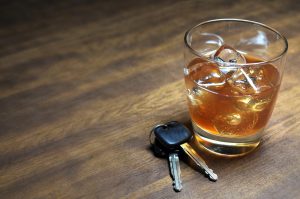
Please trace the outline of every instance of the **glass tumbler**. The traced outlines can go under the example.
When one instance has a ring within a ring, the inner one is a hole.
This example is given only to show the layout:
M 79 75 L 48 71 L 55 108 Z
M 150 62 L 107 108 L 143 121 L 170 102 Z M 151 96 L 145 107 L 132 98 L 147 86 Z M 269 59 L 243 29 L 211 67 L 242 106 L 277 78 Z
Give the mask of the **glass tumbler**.
M 248 20 L 234 19 L 217 19 L 204 22 L 197 25 L 187 31 L 184 37 L 185 48 L 184 49 L 184 73 L 188 106 L 197 144 L 201 148 L 209 151 L 215 154 L 225 156 L 240 156 L 249 153 L 259 145 L 264 130 L 270 118 L 273 111 L 280 86 L 285 63 L 285 56 L 288 48 L 288 44 L 286 38 L 276 30 L 264 24 Z

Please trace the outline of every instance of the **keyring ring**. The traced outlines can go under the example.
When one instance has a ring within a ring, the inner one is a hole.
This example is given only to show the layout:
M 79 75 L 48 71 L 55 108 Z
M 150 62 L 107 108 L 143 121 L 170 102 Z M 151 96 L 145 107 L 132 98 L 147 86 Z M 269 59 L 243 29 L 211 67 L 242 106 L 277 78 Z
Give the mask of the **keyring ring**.
M 153 133 L 155 130 L 156 129 L 160 127 L 165 127 L 168 125 L 164 124 L 156 124 L 158 125 L 154 126 L 150 132 L 149 139 L 151 145 L 154 145 L 155 140 L 155 136 L 154 138 Z

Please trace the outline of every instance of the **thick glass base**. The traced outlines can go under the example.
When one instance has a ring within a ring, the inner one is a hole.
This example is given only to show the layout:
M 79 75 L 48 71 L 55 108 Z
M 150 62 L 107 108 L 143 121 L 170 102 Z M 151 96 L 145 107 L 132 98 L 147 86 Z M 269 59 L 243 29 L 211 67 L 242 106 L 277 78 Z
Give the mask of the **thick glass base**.
M 255 149 L 259 144 L 260 142 L 261 133 L 258 133 L 254 136 L 250 136 L 243 138 L 237 138 L 223 137 L 210 134 L 201 129 L 193 123 L 194 133 L 195 131 L 195 137 L 196 143 L 198 147 L 216 155 L 228 157 L 236 157 L 245 155 L 249 153 Z

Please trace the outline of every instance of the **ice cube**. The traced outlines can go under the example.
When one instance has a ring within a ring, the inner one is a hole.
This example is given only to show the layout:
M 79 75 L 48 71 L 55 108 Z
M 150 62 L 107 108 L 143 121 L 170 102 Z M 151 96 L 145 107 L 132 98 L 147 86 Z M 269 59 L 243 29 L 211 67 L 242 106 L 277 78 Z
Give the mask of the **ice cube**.
M 246 63 L 246 60 L 243 55 L 236 50 L 232 47 L 228 45 L 222 45 L 216 52 L 213 57 L 216 62 L 222 67 L 230 67 L 234 66 L 237 64 L 242 64 Z M 224 68 L 225 71 L 226 68 Z
M 271 97 L 273 96 L 264 96 L 260 97 L 256 96 L 246 96 L 237 101 L 237 108 L 244 111 L 251 111 L 258 112 L 262 111 L 268 106 L 271 101 Z
M 236 90 L 242 94 L 252 94 L 259 93 L 272 87 L 272 85 L 270 81 L 266 78 L 264 74 L 264 70 L 259 67 L 249 66 L 247 67 L 242 67 L 238 69 L 228 78 L 227 79 L 228 84 L 231 85 L 232 88 Z
M 199 88 L 195 87 L 191 89 L 187 89 L 187 96 L 192 106 L 198 106 L 203 104 L 203 102 L 201 100 L 202 95 L 202 91 Z
M 237 70 L 236 65 L 237 64 L 245 64 L 246 62 L 246 60 L 242 54 L 241 54 L 236 50 L 232 47 L 228 45 L 222 45 L 215 53 L 213 58 L 217 63 L 221 72 L 225 74 L 227 74 L 233 72 Z
M 198 86 L 205 87 L 213 90 L 217 90 L 223 87 L 226 82 L 226 79 L 224 74 L 220 71 L 218 67 L 215 63 L 207 62 L 201 62 L 203 63 L 198 63 L 192 66 L 191 69 L 194 71 L 189 74 L 190 76 Z
M 225 115 L 223 118 L 226 123 L 230 125 L 234 125 L 235 126 L 240 124 L 241 122 L 241 115 L 238 113 L 233 113 L 231 114 Z
M 244 132 L 247 132 L 253 128 L 257 122 L 257 117 L 256 113 L 239 111 L 240 112 L 223 113 L 216 116 L 213 121 L 215 127 L 218 131 L 220 134 L 227 135 L 239 135 L 237 136 L 243 135 Z

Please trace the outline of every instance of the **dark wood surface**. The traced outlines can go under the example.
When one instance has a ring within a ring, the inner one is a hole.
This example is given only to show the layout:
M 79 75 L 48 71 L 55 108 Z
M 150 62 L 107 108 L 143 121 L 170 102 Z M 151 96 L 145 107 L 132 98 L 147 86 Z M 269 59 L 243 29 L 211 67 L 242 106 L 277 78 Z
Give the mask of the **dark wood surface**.
M 222 1 L 131 1 L 22 1 L 1 1 L 0 12 L 0 164 L 0 198 L 258 198 L 300 198 L 300 99 L 300 55 L 300 1 Z M 268 24 L 286 35 L 289 41 L 288 59 L 282 86 L 275 109 L 263 139 L 263 143 L 254 153 L 239 159 L 222 159 L 205 155 L 207 162 L 219 176 L 219 181 L 214 183 L 209 181 L 187 163 L 181 162 L 182 176 L 184 188 L 181 193 L 175 193 L 172 189 L 166 160 L 155 158 L 149 149 L 148 134 L 154 124 L 170 120 L 177 120 L 188 123 L 189 119 L 184 91 L 184 86 L 182 70 L 183 64 L 183 33 L 190 27 L 206 19 L 231 17 L 255 20 Z

